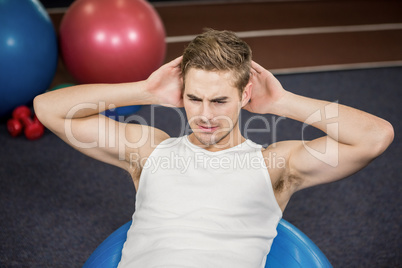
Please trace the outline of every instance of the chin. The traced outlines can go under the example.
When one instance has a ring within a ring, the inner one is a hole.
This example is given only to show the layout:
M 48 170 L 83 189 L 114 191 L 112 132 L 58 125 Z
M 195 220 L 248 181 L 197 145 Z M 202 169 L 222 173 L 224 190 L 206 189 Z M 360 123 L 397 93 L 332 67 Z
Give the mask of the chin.
M 195 136 L 199 142 L 206 146 L 216 145 L 217 144 L 225 138 L 230 132 L 224 133 L 221 133 L 223 132 L 217 134 L 213 133 L 194 133 Z
M 198 141 L 202 144 L 206 146 L 208 146 L 213 145 L 217 143 L 216 140 L 215 136 L 212 135 L 214 134 L 206 133 L 194 133 L 195 136 Z

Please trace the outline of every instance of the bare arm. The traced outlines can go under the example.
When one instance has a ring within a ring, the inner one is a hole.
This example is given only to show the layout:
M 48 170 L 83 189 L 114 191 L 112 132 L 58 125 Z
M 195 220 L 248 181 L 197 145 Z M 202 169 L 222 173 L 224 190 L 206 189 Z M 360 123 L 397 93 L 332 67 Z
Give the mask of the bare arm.
M 88 155 L 101 161 L 121 167 L 132 173 L 133 164 L 131 155 L 136 154 L 136 159 L 147 156 L 151 148 L 150 136 L 154 136 L 158 140 L 169 138 L 165 132 L 151 127 L 135 124 L 120 123 L 98 114 L 107 109 L 124 106 L 135 105 L 157 104 L 169 106 L 182 106 L 181 89 L 182 83 L 178 66 L 181 61 L 180 57 L 163 66 L 153 73 L 147 80 L 133 83 L 81 85 L 49 92 L 36 97 L 34 101 L 35 111 L 40 121 L 49 129 L 74 148 Z
M 393 129 L 389 122 L 368 113 L 349 107 L 335 103 L 303 97 L 286 91 L 272 74 L 254 62 L 252 66 L 253 79 L 253 90 L 251 101 L 246 108 L 250 111 L 263 114 L 268 113 L 286 117 L 309 124 L 325 132 L 326 136 L 310 141 L 295 141 L 283 142 L 277 147 L 284 152 L 283 154 L 287 161 L 286 169 L 278 173 L 285 180 L 292 178 L 293 183 L 287 183 L 290 194 L 298 190 L 320 184 L 336 181 L 354 173 L 366 166 L 371 161 L 385 151 L 394 138 Z

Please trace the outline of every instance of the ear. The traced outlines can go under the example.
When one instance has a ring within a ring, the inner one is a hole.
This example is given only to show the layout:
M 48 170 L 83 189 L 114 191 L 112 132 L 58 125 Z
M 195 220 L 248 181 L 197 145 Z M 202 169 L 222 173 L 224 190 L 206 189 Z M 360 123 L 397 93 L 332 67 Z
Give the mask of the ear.
M 251 98 L 252 90 L 252 82 L 249 82 L 246 86 L 242 94 L 242 106 L 243 108 L 246 104 L 247 105 Z

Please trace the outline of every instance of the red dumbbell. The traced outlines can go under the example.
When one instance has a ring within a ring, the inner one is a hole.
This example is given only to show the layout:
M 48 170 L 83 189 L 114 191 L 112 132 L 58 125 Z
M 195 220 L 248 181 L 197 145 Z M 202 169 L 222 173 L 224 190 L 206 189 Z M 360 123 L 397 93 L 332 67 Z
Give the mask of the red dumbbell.
M 21 122 L 19 120 L 12 118 L 7 121 L 7 126 L 8 132 L 9 132 L 11 136 L 15 137 L 21 134 L 22 130 L 23 130 L 23 126 Z
M 18 136 L 22 131 L 24 126 L 24 133 L 26 137 L 30 140 L 34 140 L 40 138 L 44 133 L 44 127 L 35 116 L 33 120 L 31 118 L 31 113 L 30 109 L 26 106 L 18 106 L 13 112 L 12 117 L 7 123 L 8 130 L 12 136 Z

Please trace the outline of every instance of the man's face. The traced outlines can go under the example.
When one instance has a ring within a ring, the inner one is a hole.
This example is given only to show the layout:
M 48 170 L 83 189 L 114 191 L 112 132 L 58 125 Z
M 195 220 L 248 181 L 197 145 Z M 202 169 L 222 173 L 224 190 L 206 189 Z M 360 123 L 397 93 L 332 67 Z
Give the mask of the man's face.
M 240 110 L 242 106 L 242 102 L 239 96 L 238 89 L 232 86 L 231 72 L 213 72 L 192 68 L 186 73 L 185 86 L 185 90 L 183 96 L 184 106 L 190 126 L 195 136 L 200 143 L 207 146 L 220 143 L 226 143 L 233 129 L 238 127 L 238 121 Z

